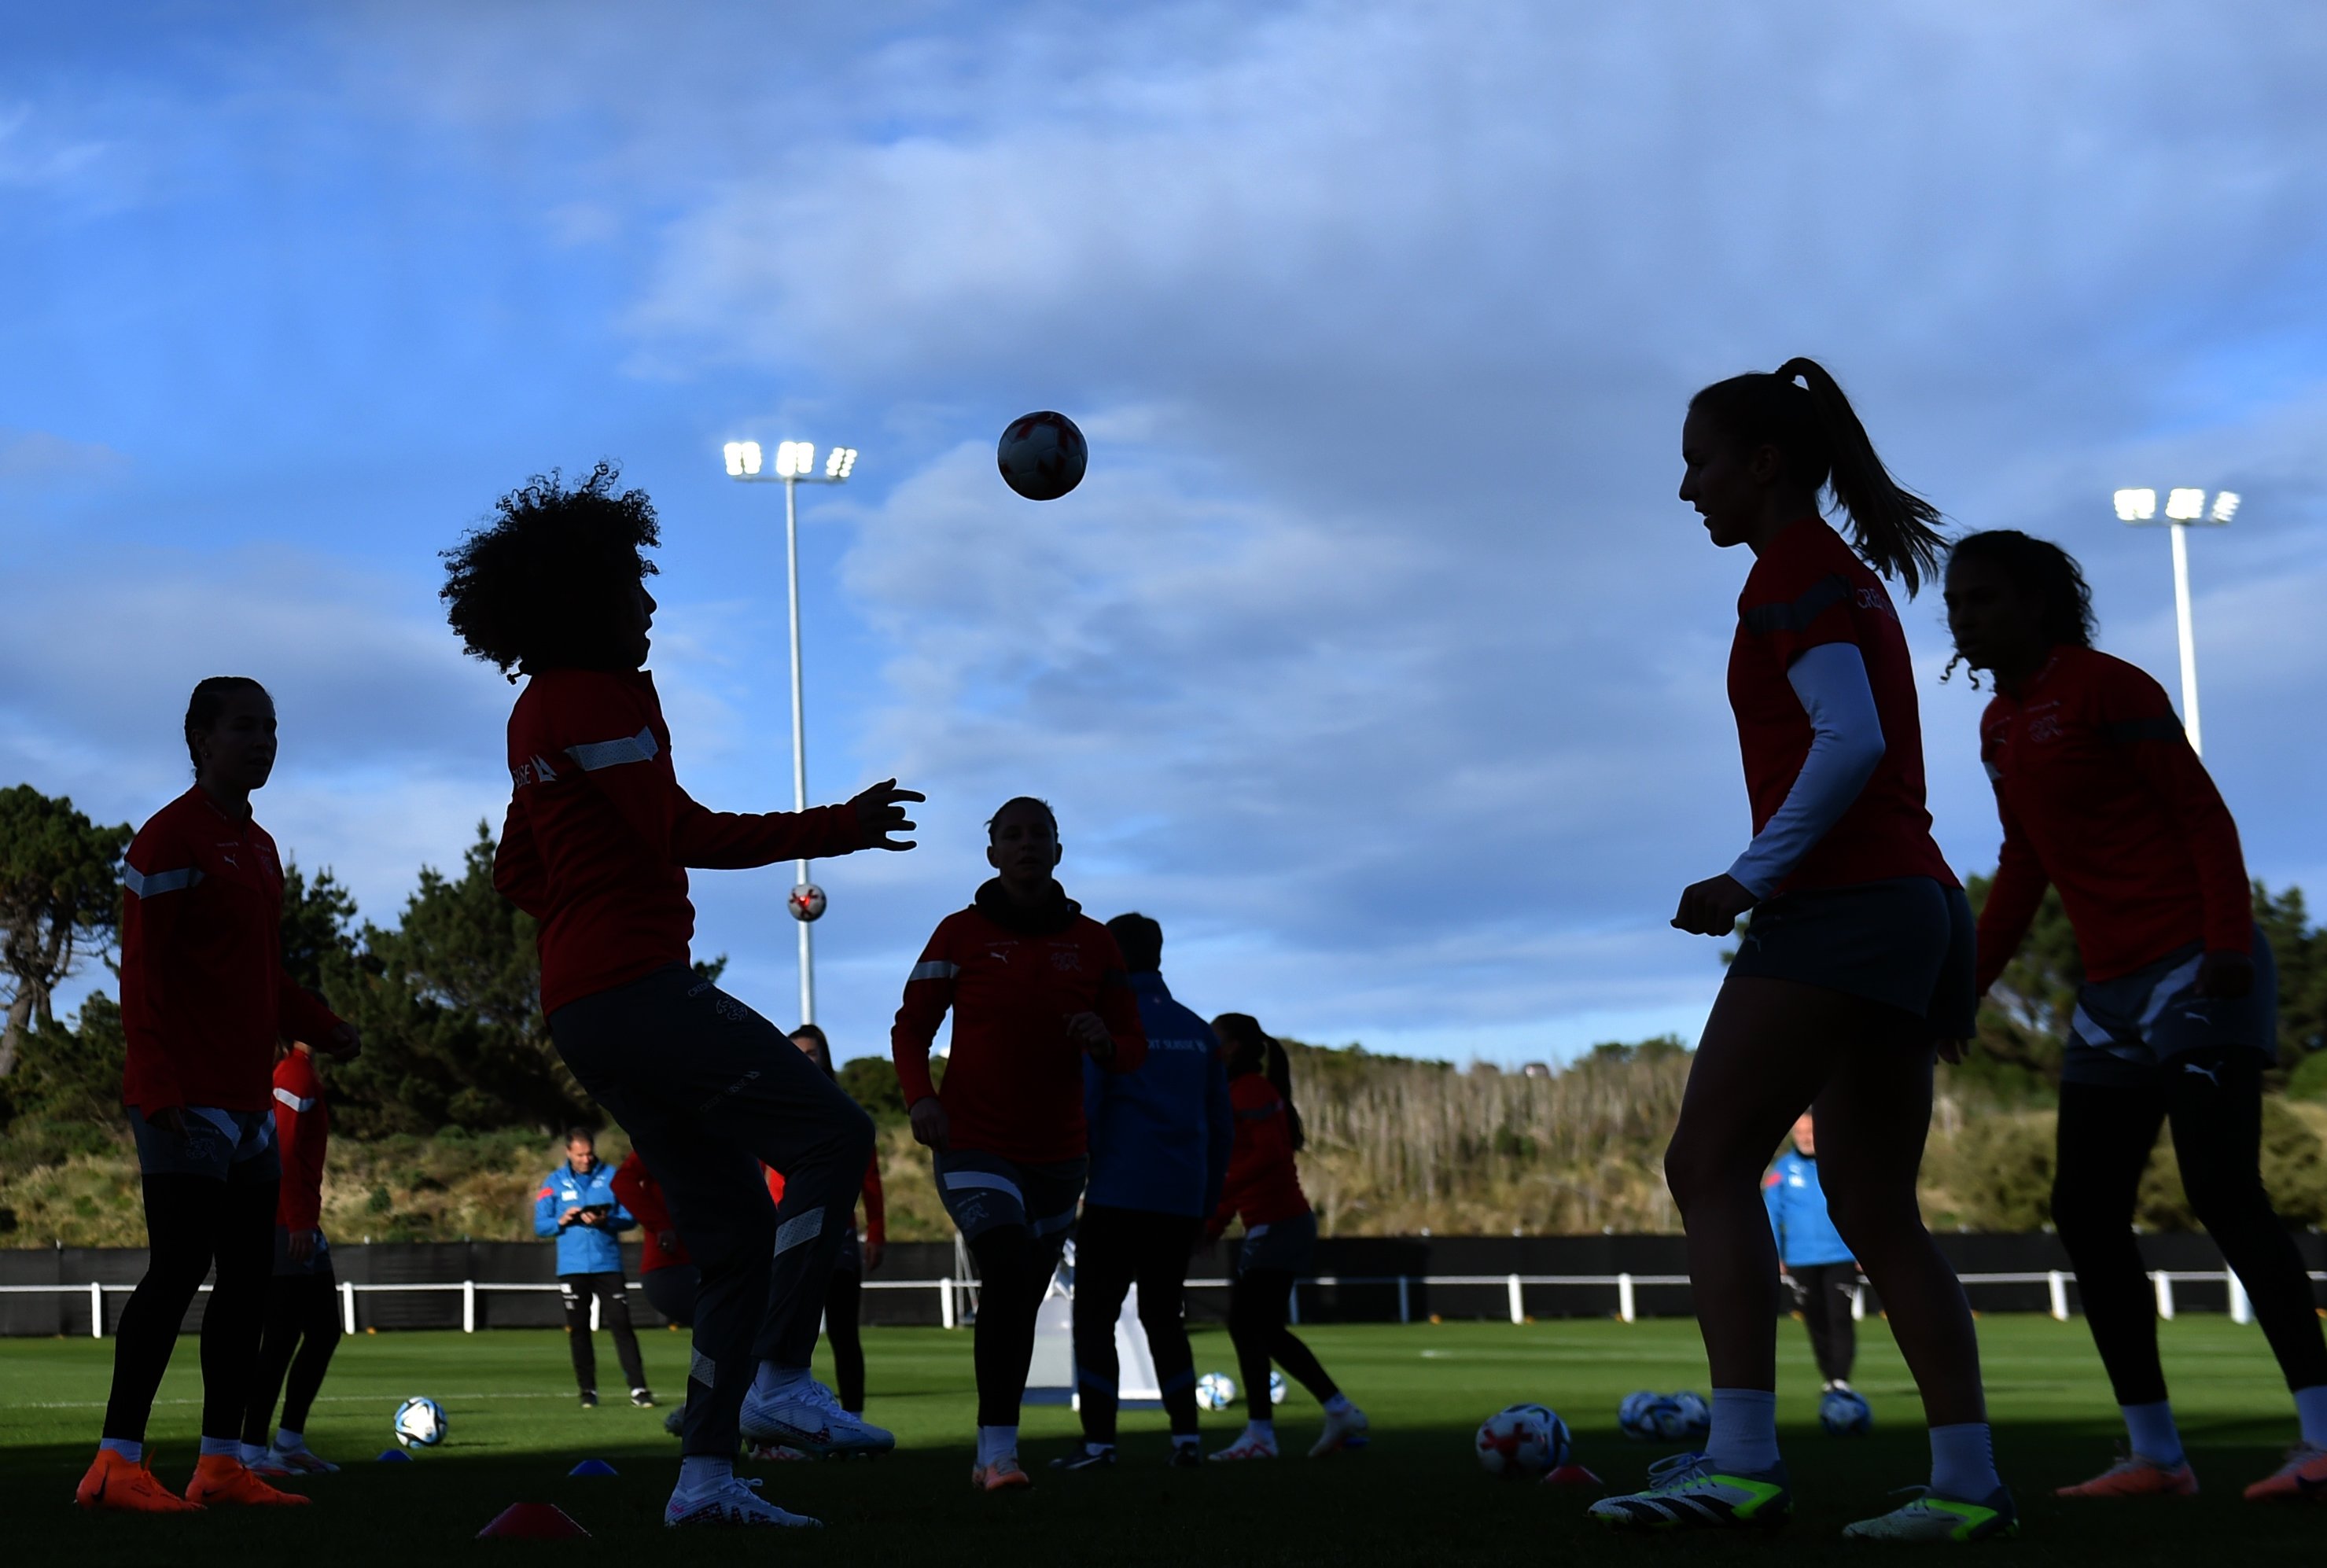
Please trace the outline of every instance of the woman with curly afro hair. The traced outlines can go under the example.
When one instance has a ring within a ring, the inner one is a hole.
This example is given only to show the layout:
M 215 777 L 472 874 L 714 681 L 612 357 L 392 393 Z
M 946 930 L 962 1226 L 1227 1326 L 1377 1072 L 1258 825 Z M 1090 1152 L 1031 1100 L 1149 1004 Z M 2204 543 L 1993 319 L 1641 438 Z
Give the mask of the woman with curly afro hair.
M 808 1370 L 829 1272 L 850 1227 L 855 1191 L 872 1152 L 866 1115 L 776 1028 L 691 968 L 687 868 L 745 868 L 869 849 L 911 850 L 904 802 L 925 798 L 887 779 L 844 804 L 798 813 L 714 813 L 691 799 L 675 777 L 671 739 L 647 664 L 656 603 L 645 586 L 659 530 L 650 500 L 603 462 L 577 485 L 553 471 L 501 498 L 490 519 L 445 554 L 448 617 L 468 652 L 525 681 L 507 730 L 513 793 L 496 862 L 496 887 L 539 922 L 542 1003 L 556 1048 L 581 1084 L 625 1129 L 664 1190 L 682 1239 L 701 1270 L 679 1479 L 666 1510 L 666 1524 L 812 1525 L 771 1505 L 732 1476 L 739 1427 L 756 1441 L 825 1454 L 885 1451 L 894 1439 L 845 1411 Z M 788 1172 L 783 1203 L 773 1205 L 759 1174 L 762 1162 Z

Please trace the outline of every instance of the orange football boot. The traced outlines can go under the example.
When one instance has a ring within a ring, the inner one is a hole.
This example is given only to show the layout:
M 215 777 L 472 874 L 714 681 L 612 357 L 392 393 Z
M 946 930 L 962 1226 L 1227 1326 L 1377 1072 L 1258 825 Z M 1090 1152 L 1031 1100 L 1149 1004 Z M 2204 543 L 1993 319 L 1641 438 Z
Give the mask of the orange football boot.
M 1001 1455 L 991 1465 L 974 1465 L 971 1480 L 974 1489 L 988 1492 L 1031 1488 L 1033 1482 L 1023 1468 L 1016 1454 Z
M 2199 1493 L 2199 1485 L 2186 1457 L 2171 1466 L 2140 1454 L 2127 1452 L 2106 1471 L 2088 1481 L 2056 1489 L 2055 1496 L 2065 1498 L 2119 1498 L 2144 1497 L 2193 1497 Z
M 153 1476 L 149 1462 L 133 1461 L 113 1451 L 101 1449 L 76 1489 L 75 1502 L 80 1508 L 163 1513 L 185 1513 L 204 1511 L 200 1505 L 172 1493 Z
M 276 1489 L 254 1472 L 237 1457 L 227 1455 L 201 1455 L 185 1493 L 186 1500 L 204 1507 L 229 1506 L 305 1506 L 312 1500 L 306 1497 Z
M 2244 1495 L 2248 1501 L 2295 1501 L 2327 1503 L 2327 1448 L 2305 1442 L 2291 1448 L 2281 1469 L 2246 1488 Z

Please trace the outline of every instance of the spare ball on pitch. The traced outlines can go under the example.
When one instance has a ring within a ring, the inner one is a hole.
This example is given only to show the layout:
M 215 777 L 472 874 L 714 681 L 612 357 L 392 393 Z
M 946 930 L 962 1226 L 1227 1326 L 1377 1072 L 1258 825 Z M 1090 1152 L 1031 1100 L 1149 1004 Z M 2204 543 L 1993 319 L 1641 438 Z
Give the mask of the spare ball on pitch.
M 1481 1465 L 1490 1474 L 1507 1479 L 1536 1479 L 1568 1462 L 1573 1442 L 1564 1421 L 1548 1407 L 1534 1403 L 1511 1405 L 1490 1417 L 1478 1430 L 1474 1444 Z
M 398 1442 L 406 1446 L 433 1447 L 443 1441 L 449 1425 L 447 1414 L 435 1399 L 424 1396 L 414 1396 L 404 1401 L 397 1406 L 393 1420 L 393 1433 Z
M 997 462 L 1002 477 L 1016 493 L 1032 500 L 1053 500 L 1074 490 L 1084 475 L 1088 458 L 1088 445 L 1079 428 L 1062 414 L 1046 411 L 1028 414 L 1009 424 L 998 444 Z
M 1205 1374 L 1198 1379 L 1196 1388 L 1197 1401 L 1203 1409 L 1215 1412 L 1223 1410 L 1235 1402 L 1237 1391 L 1233 1379 L 1225 1373 L 1213 1372 Z

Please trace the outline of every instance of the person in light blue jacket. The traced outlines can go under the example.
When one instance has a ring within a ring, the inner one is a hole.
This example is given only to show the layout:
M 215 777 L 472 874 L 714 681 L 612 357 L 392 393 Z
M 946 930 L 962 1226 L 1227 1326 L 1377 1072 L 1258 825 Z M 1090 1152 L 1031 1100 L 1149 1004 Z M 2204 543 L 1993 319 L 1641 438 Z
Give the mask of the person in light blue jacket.
M 1782 1274 L 1806 1325 L 1826 1393 L 1849 1389 L 1848 1378 L 1855 1362 L 1855 1305 L 1860 1277 L 1857 1264 L 1830 1218 L 1818 1179 L 1813 1116 L 1806 1111 L 1797 1121 L 1791 1135 L 1792 1147 L 1781 1154 L 1763 1180 L 1763 1199 L 1775 1235 Z
M 634 1406 L 653 1405 L 630 1315 L 618 1234 L 636 1224 L 613 1190 L 614 1166 L 595 1158 L 593 1132 L 577 1125 L 566 1134 L 566 1160 L 546 1177 L 535 1198 L 536 1234 L 556 1241 L 556 1267 L 575 1371 L 584 1408 L 597 1406 L 595 1357 L 590 1321 L 590 1304 L 594 1298 L 612 1333 Z
M 1114 1332 L 1126 1295 L 1137 1284 L 1139 1319 L 1146 1335 L 1173 1435 L 1172 1464 L 1192 1467 L 1200 1462 L 1194 1367 L 1181 1312 L 1187 1264 L 1225 1181 L 1234 1132 L 1225 1062 L 1215 1032 L 1200 1016 L 1173 1000 L 1159 972 L 1163 931 L 1154 919 L 1134 912 L 1107 922 L 1124 957 L 1149 1047 L 1143 1065 L 1125 1073 L 1085 1064 L 1085 1105 L 1090 1165 L 1076 1239 L 1074 1354 L 1085 1447 L 1055 1465 L 1072 1471 L 1114 1464 L 1120 1369 Z

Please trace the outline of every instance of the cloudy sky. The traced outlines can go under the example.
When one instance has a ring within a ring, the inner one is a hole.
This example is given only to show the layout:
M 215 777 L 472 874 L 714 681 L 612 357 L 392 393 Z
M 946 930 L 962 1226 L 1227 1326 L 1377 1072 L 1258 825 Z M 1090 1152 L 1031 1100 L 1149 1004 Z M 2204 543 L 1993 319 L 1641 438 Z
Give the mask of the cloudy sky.
M 436 609 L 437 552 L 529 471 L 617 457 L 665 516 L 657 660 L 683 779 L 717 807 L 790 804 L 780 494 L 724 478 L 721 443 L 798 437 L 863 449 L 853 485 L 803 493 L 811 794 L 829 799 L 892 773 L 930 793 L 919 853 L 826 864 L 819 1010 L 847 1056 L 882 1050 L 901 979 L 929 929 L 983 876 L 981 820 L 1007 794 L 1044 794 L 1064 820 L 1068 887 L 1099 916 L 1136 906 L 1165 922 L 1168 972 L 1184 999 L 1311 1039 L 1512 1061 L 1699 1023 L 1719 974 L 1715 945 L 1665 927 L 1679 886 L 1726 867 L 1749 826 L 1721 679 L 1743 556 L 1713 551 L 1674 490 L 1681 406 L 1705 381 L 1808 353 L 1841 377 L 1892 469 L 1965 527 L 2017 526 L 2067 542 L 2096 581 L 2105 643 L 2177 688 L 2166 539 L 2113 520 L 2116 485 L 2229 487 L 2247 498 L 2234 528 L 2192 541 L 2208 751 L 2264 879 L 2324 889 L 2327 625 L 2327 12 L 2310 5 L 428 5 L 19 7 L 0 51 L 0 781 L 26 780 L 109 820 L 142 820 L 185 783 L 176 722 L 193 678 L 233 669 L 275 689 L 285 740 L 261 817 L 303 863 L 332 866 L 379 919 L 503 808 L 506 684 L 460 655 Z M 1974 751 L 1975 694 L 1939 683 L 1946 641 L 1931 594 L 1911 610 L 1939 838 L 1962 871 L 1991 865 L 1997 834 Z M 698 876 L 699 952 L 729 954 L 732 989 L 789 1022 L 796 982 L 783 871 Z M 1061 502 L 1019 501 L 991 466 L 1001 425 L 1035 407 L 1069 410 L 1092 439 L 1090 478 Z

